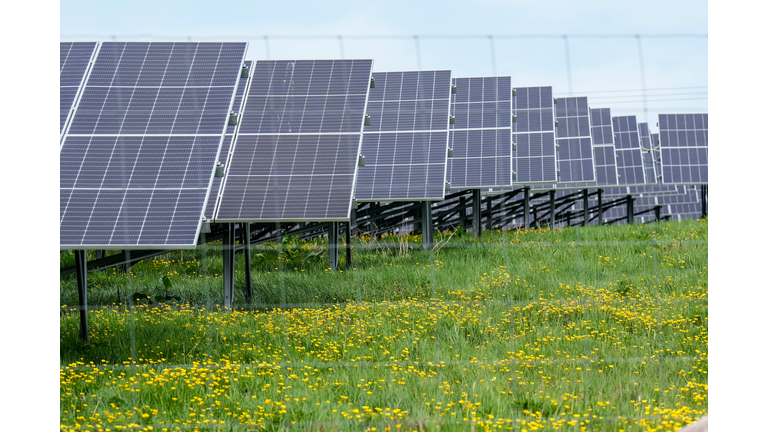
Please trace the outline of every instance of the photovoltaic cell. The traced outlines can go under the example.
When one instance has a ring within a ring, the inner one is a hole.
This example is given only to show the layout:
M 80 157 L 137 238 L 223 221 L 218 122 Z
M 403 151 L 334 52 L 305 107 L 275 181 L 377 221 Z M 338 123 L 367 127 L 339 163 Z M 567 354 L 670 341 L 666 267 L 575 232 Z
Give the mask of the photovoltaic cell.
M 619 184 L 615 150 L 613 125 L 611 119 L 611 113 L 609 108 L 598 108 L 596 109 L 590 109 L 590 114 L 591 120 L 596 181 L 596 186 L 615 186 Z
M 663 184 L 708 184 L 708 113 L 702 114 L 660 114 L 659 118 L 662 178 Z
M 60 151 L 60 241 L 62 249 L 132 249 L 166 247 L 195 248 L 205 206 L 247 45 L 243 43 L 174 43 L 104 42 L 100 48 Z M 197 96 L 217 94 L 215 99 Z
M 65 127 L 72 111 L 74 104 L 76 98 L 82 85 L 83 81 L 88 70 L 88 66 L 92 58 L 97 46 L 97 42 L 60 42 L 60 134 L 64 132 Z
M 453 157 L 448 159 L 448 179 L 452 189 L 469 189 L 512 186 L 511 163 L 511 77 L 476 77 L 474 78 L 456 78 L 452 80 L 457 89 L 456 94 L 451 94 L 451 112 L 455 119 L 455 124 L 450 125 L 449 145 L 453 152 Z
M 591 131 L 590 116 L 587 98 L 582 97 L 559 98 L 555 107 L 556 125 L 557 161 L 559 175 L 557 189 L 586 188 L 595 185 L 595 173 Z
M 640 147 L 640 137 L 637 122 L 635 116 L 621 116 L 612 118 L 615 138 L 615 149 L 617 156 L 617 168 L 619 175 L 619 185 L 628 186 L 646 184 L 642 153 Z
M 513 151 L 512 156 L 513 170 L 515 174 L 514 183 L 518 184 L 551 183 L 557 183 L 556 155 L 554 102 L 551 87 L 528 87 L 526 88 L 516 88 L 512 100 L 512 113 L 513 117 L 512 132 Z
M 282 61 L 260 60 L 255 63 L 250 84 L 214 219 L 219 222 L 328 221 L 343 221 L 349 219 L 366 103 L 371 78 L 372 60 L 292 60 Z
M 355 197 L 357 201 L 426 200 L 443 200 L 445 187 L 451 81 L 451 71 L 438 71 L 373 73 L 376 86 L 369 91 L 367 113 L 370 117 L 370 125 L 365 126 L 361 152 L 365 159 L 365 166 L 358 168 Z

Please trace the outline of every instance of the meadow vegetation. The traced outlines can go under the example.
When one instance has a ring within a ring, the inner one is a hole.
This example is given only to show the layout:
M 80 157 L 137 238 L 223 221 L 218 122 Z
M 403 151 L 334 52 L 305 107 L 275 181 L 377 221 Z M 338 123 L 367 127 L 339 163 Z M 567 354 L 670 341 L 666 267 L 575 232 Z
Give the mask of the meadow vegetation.
M 363 236 L 353 239 L 353 264 L 330 271 L 324 240 L 304 241 L 289 237 L 278 243 L 252 248 L 254 302 L 245 304 L 242 254 L 237 255 L 235 310 L 222 310 L 221 250 L 218 244 L 158 257 L 133 266 L 127 274 L 115 268 L 89 273 L 90 344 L 80 343 L 75 275 L 61 277 L 60 358 L 60 417 L 62 430 L 280 430 L 287 429 L 335 431 L 520 430 L 673 431 L 707 414 L 708 350 L 707 221 L 484 233 L 480 240 L 465 232 L 438 233 L 434 250 L 422 251 L 420 235 Z M 74 255 L 63 252 L 60 266 L 72 265 Z

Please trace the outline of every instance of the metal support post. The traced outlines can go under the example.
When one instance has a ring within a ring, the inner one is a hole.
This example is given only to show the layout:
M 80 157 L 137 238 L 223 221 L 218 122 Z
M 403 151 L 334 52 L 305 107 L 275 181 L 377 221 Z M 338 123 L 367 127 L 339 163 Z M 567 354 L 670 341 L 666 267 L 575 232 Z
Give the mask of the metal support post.
M 707 217 L 707 197 L 707 185 L 702 184 L 701 187 L 701 217 L 702 219 Z
M 87 313 L 88 309 L 87 300 L 87 257 L 86 250 L 75 250 L 75 259 L 77 283 L 78 289 L 80 322 L 80 337 L 83 342 L 88 343 L 88 322 Z
M 661 206 L 658 205 L 654 207 L 655 217 L 656 222 L 659 222 L 661 218 Z
M 554 229 L 555 225 L 556 218 L 555 217 L 556 209 L 556 205 L 555 196 L 556 192 L 552 189 L 549 193 L 550 197 L 550 229 Z
M 633 203 L 633 199 L 632 195 L 627 195 L 627 218 L 628 224 L 633 224 L 634 222 Z
M 603 189 L 598 189 L 598 196 L 597 194 L 598 202 L 598 225 L 604 224 L 603 223 L 603 214 L 602 197 Z
M 234 271 L 235 233 L 234 224 L 230 223 L 225 224 L 225 230 L 222 242 L 223 264 L 223 286 L 224 308 L 231 309 L 233 305 L 234 295 Z
M 488 219 L 487 220 L 486 229 L 490 231 L 491 229 L 492 231 L 492 203 L 493 199 L 490 195 L 486 197 L 486 210 Z
M 245 286 L 246 302 L 250 304 L 252 302 L 253 292 L 252 284 L 251 265 L 251 245 L 250 241 L 251 237 L 250 230 L 250 223 L 245 223 L 244 230 L 244 256 L 245 270 L 246 284 Z
M 338 233 L 339 229 L 338 222 L 330 222 L 328 227 L 329 231 L 328 235 L 329 257 L 329 266 L 332 270 L 336 270 L 338 267 L 339 254 L 338 245 Z
M 432 209 L 432 205 L 431 201 L 422 201 L 421 212 L 422 243 L 424 250 L 431 250 L 433 246 L 433 238 Z
M 351 221 L 349 222 L 345 222 L 345 229 L 346 251 L 346 264 L 347 268 L 352 268 L 352 256 L 351 233 Z
M 588 189 L 584 189 L 582 192 L 583 196 L 584 217 L 584 221 L 583 226 L 587 226 L 589 225 L 590 213 L 588 197 Z
M 567 214 L 567 226 L 570 227 L 571 225 L 571 220 L 572 214 L 571 210 L 568 210 L 566 214 Z
M 466 197 L 462 195 L 459 199 L 459 205 L 460 209 L 459 216 L 459 222 L 464 229 L 466 230 Z
M 523 191 L 524 195 L 524 230 L 528 230 L 530 226 L 530 193 L 529 195 L 530 188 L 525 186 Z
M 472 191 L 472 210 L 473 226 L 473 230 L 478 239 L 481 235 L 482 230 L 481 221 L 481 192 L 478 188 Z

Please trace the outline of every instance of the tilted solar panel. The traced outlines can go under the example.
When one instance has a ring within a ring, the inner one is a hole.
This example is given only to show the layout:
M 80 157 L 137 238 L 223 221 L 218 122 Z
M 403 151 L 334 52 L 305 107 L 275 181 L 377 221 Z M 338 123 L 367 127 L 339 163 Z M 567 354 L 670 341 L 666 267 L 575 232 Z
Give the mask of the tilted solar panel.
M 611 119 L 611 113 L 609 108 L 592 108 L 590 112 L 592 131 L 594 159 L 597 186 L 615 186 L 619 184 L 618 179 L 617 160 L 615 150 L 613 125 Z
M 409 201 L 442 200 L 445 192 L 446 167 L 451 86 L 451 71 L 437 71 L 373 73 L 375 88 L 370 89 L 367 107 L 370 125 L 365 125 L 361 152 L 365 159 L 365 165 L 358 168 L 355 197 L 356 201 L 390 201 L 405 200 Z
M 62 249 L 90 249 L 195 248 L 208 195 L 247 45 L 243 43 L 189 42 L 106 42 L 101 45 L 60 151 L 60 242 Z
M 453 152 L 453 157 L 448 159 L 448 179 L 452 189 L 471 189 L 508 186 L 512 185 L 511 166 L 511 77 L 475 77 L 473 78 L 453 78 L 453 83 L 456 88 L 456 94 L 451 94 L 451 112 L 455 119 L 455 124 L 450 125 L 449 145 Z
M 62 134 L 72 112 L 76 98 L 81 88 L 90 63 L 98 44 L 95 42 L 60 42 L 60 134 Z
M 512 100 L 512 138 L 513 146 L 512 159 L 514 176 L 513 183 L 524 185 L 539 183 L 557 183 L 557 179 L 554 107 L 554 101 L 551 87 L 515 88 Z
M 590 115 L 587 97 L 569 97 L 558 99 L 555 105 L 557 155 L 558 175 L 557 189 L 579 189 L 594 186 L 596 181 L 592 143 Z
M 660 114 L 659 118 L 662 178 L 663 184 L 708 184 L 708 113 L 701 114 Z
M 366 104 L 371 77 L 372 60 L 259 60 L 255 64 L 239 127 L 227 169 L 215 218 L 219 222 L 328 221 L 349 220 Z
M 619 175 L 619 185 L 625 186 L 642 185 L 646 184 L 642 153 L 640 147 L 640 139 L 636 116 L 621 116 L 612 118 L 615 140 L 615 149 L 617 156 L 617 168 Z

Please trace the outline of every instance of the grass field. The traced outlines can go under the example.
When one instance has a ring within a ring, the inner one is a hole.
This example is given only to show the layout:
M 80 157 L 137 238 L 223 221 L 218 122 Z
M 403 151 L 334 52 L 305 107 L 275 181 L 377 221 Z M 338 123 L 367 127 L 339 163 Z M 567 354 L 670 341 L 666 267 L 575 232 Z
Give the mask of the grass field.
M 322 241 L 302 242 L 289 238 L 280 244 L 252 248 L 254 303 L 245 306 L 242 254 L 237 256 L 236 303 L 243 307 L 231 312 L 219 310 L 222 293 L 220 246 L 174 253 L 135 265 L 127 275 L 114 269 L 89 274 L 90 345 L 80 343 L 75 276 L 61 277 L 60 358 L 60 417 L 62 430 L 305 430 L 310 431 L 495 430 L 673 431 L 707 413 L 708 326 L 707 222 L 691 222 L 520 232 L 485 232 L 480 240 L 470 234 L 447 233 L 436 236 L 436 250 L 422 251 L 419 236 L 354 239 L 353 268 L 330 271 Z M 72 254 L 61 254 L 61 266 L 73 264 Z

